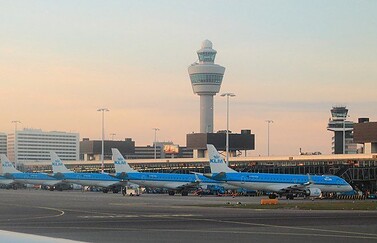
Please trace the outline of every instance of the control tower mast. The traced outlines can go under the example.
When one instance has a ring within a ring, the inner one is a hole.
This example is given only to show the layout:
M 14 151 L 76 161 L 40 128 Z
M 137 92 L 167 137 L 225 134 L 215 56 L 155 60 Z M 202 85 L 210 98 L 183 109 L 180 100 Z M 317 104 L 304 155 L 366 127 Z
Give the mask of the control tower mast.
M 214 111 L 213 100 L 213 96 L 220 91 L 222 81 L 225 70 L 225 68 L 221 66 L 214 63 L 215 58 L 217 51 L 212 48 L 212 42 L 208 40 L 204 40 L 202 43 L 201 49 L 197 51 L 199 63 L 195 63 L 189 66 L 188 71 L 192 85 L 193 91 L 196 95 L 197 93 L 200 97 L 200 133 L 213 133 L 214 129 L 213 124 Z

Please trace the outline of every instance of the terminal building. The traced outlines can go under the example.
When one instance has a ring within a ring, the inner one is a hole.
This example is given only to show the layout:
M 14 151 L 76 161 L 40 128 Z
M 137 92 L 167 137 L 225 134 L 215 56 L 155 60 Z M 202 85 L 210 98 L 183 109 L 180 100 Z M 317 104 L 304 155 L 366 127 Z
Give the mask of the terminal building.
M 357 190 L 373 192 L 377 191 L 377 152 L 376 148 L 377 140 L 377 122 L 367 122 L 366 119 L 359 119 L 359 123 L 354 124 L 354 133 L 355 141 L 363 145 L 364 150 L 364 154 L 341 154 L 323 155 L 319 154 L 288 156 L 248 157 L 240 156 L 230 156 L 228 165 L 237 171 L 244 172 L 294 174 L 314 174 L 318 175 L 331 174 L 339 176 L 343 178 L 353 186 Z M 192 173 L 190 172 L 210 173 L 208 158 L 194 158 L 193 154 L 195 150 L 185 147 L 178 146 L 169 141 L 168 143 L 160 142 L 156 143 L 156 153 L 154 145 L 150 146 L 135 146 L 135 142 L 132 139 L 128 138 L 123 141 L 105 141 L 105 171 L 109 173 L 114 173 L 114 165 L 111 159 L 111 147 L 117 147 L 125 157 L 132 167 L 140 171 L 159 172 Z M 81 150 L 80 155 L 81 158 L 88 158 L 84 161 L 65 161 L 66 166 L 74 171 L 95 172 L 99 172 L 101 168 L 100 153 L 101 155 L 101 140 L 90 141 L 89 139 L 84 139 L 80 143 Z M 204 148 L 205 144 L 203 141 L 214 144 L 218 147 L 224 149 L 224 140 L 225 132 L 219 133 L 223 138 L 212 136 L 218 133 L 198 134 L 194 136 L 205 136 L 200 139 L 191 141 L 190 146 L 200 149 Z M 41 162 L 28 163 L 28 171 L 38 171 L 51 172 L 51 167 L 50 162 L 45 161 Z M 248 139 L 248 135 L 244 138 L 236 136 L 235 140 Z M 250 135 L 249 131 L 243 131 L 242 133 Z M 224 157 L 226 153 L 221 153 Z M 156 159 L 154 159 L 154 154 L 156 154 Z M 192 137 L 187 140 L 195 138 L 196 137 Z
M 146 146 L 135 146 L 135 142 L 131 138 L 127 138 L 123 141 L 105 140 L 104 143 L 104 160 L 112 160 L 112 153 L 111 148 L 117 148 L 126 159 L 149 159 L 180 158 L 193 158 L 193 153 L 192 149 L 187 149 L 187 147 L 183 147 L 175 144 L 172 142 L 156 142 L 152 145 Z M 102 140 L 89 140 L 89 138 L 84 138 L 80 143 L 80 160 L 89 161 L 97 161 L 101 160 L 102 146 Z
M 75 161 L 79 160 L 79 133 L 70 133 L 54 131 L 50 132 L 45 132 L 39 129 L 24 129 L 8 135 L 7 148 L 7 154 L 9 159 L 17 164 L 26 164 L 30 162 L 43 161 L 50 161 L 50 156 L 49 151 L 55 151 L 63 161 Z

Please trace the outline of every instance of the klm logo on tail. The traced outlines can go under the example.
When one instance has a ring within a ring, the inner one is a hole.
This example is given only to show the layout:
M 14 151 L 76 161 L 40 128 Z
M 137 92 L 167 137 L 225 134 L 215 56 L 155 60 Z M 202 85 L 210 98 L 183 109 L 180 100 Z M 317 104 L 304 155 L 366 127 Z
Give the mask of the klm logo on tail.
M 115 162 L 114 160 L 114 164 L 121 165 L 125 165 L 126 163 L 123 158 L 118 158 Z
M 63 166 L 63 163 L 59 160 L 55 160 L 56 161 L 52 162 L 52 165 L 55 166 Z
M 12 163 L 8 162 L 5 162 L 1 164 L 3 165 L 1 166 L 6 167 L 13 167 Z
M 216 155 L 215 155 L 213 159 L 210 159 L 210 163 L 223 163 L 223 160 L 220 156 Z

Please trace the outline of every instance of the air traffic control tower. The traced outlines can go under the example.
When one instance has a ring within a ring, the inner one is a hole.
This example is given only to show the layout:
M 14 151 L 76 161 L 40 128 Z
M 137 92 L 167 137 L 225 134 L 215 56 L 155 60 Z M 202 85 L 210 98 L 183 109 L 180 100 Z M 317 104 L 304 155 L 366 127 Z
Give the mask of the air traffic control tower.
M 332 139 L 332 154 L 355 154 L 357 151 L 357 145 L 353 141 L 353 125 L 354 125 L 352 121 L 347 121 L 348 113 L 348 109 L 344 106 L 334 106 L 331 110 L 331 117 L 328 124 L 327 130 L 335 133 Z
M 214 63 L 215 58 L 217 51 L 212 48 L 212 42 L 208 40 L 203 40 L 201 48 L 197 52 L 199 63 L 195 62 L 195 63 L 189 66 L 188 70 L 193 90 L 194 93 L 200 95 L 200 133 L 213 133 L 214 128 L 213 123 L 214 125 L 214 107 L 213 103 L 214 95 L 220 91 L 221 84 L 223 79 L 225 68 L 219 65 Z
M 225 68 L 219 65 L 214 63 L 217 52 L 216 50 L 212 49 L 212 42 L 208 40 L 203 40 L 201 48 L 197 52 L 199 61 L 189 66 L 188 71 L 194 93 L 200 96 L 200 133 L 195 133 L 187 134 L 186 143 L 188 148 L 193 150 L 193 154 L 195 158 L 199 158 L 206 157 L 206 144 L 212 144 L 220 151 L 224 151 L 226 147 L 226 131 L 222 130 L 214 134 L 214 97 L 220 90 L 225 70 Z M 236 156 L 236 151 L 247 150 L 254 150 L 255 137 L 249 129 L 245 129 L 239 134 L 229 132 L 229 148 L 230 156 Z

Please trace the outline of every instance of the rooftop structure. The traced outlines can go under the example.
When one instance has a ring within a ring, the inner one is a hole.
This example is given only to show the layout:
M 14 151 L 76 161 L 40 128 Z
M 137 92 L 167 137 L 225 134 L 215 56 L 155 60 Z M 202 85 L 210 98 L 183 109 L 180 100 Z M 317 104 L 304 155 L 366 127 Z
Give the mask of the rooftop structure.
M 116 141 L 112 140 L 104 140 L 104 156 L 105 160 L 111 160 L 112 156 L 111 148 L 117 148 L 123 156 L 127 159 L 153 159 L 155 150 L 154 145 L 148 146 L 135 146 L 135 142 L 130 138 L 125 138 L 123 141 L 121 140 Z M 188 148 L 176 145 L 172 142 L 156 142 L 156 158 L 192 158 L 193 153 L 192 149 L 186 149 Z M 80 160 L 89 161 L 99 161 L 101 158 L 101 145 L 102 141 L 98 140 L 89 140 L 89 138 L 84 138 L 83 141 L 80 141 Z
M 369 154 L 372 153 L 377 153 L 377 122 L 369 122 L 369 119 L 365 118 L 359 118 L 359 123 L 354 124 L 354 141 L 357 143 L 363 144 L 363 153 Z

